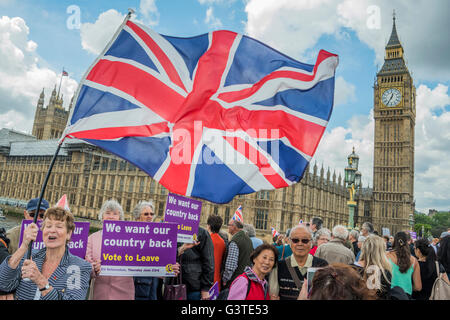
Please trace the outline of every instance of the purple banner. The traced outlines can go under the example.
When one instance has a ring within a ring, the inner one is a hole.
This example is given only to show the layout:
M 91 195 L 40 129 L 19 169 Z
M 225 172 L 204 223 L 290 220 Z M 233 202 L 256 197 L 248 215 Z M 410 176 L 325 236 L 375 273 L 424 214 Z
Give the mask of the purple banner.
M 89 222 L 75 222 L 75 228 L 72 234 L 71 240 L 68 244 L 69 252 L 74 255 L 84 259 L 86 254 L 88 235 L 89 237 Z M 41 228 L 42 220 L 38 220 L 37 223 L 39 230 L 36 240 L 33 243 L 33 249 L 41 249 L 45 247 L 42 237 L 42 233 Z M 19 246 L 21 245 L 23 237 L 24 227 L 32 223 L 34 220 L 22 220 L 21 232 L 20 235 Z
M 165 214 L 164 217 L 164 221 L 178 224 L 178 235 L 177 242 L 192 243 L 197 240 L 198 229 L 199 227 L 202 204 L 203 202 L 174 194 L 169 193 L 167 198 Z
M 417 233 L 412 231 L 410 231 L 411 238 L 414 240 L 417 240 Z
M 101 275 L 128 276 L 175 276 L 172 267 L 176 262 L 177 246 L 177 225 L 170 223 L 142 222 L 128 221 L 103 221 L 102 240 Z

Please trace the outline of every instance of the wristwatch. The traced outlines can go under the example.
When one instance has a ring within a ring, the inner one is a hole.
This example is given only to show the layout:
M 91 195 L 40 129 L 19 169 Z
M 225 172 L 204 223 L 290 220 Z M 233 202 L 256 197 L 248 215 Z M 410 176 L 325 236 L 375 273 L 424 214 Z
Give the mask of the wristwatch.
M 40 290 L 41 292 L 49 289 L 50 287 L 49 283 L 47 281 L 47 283 L 43 288 L 39 288 L 39 292 Z

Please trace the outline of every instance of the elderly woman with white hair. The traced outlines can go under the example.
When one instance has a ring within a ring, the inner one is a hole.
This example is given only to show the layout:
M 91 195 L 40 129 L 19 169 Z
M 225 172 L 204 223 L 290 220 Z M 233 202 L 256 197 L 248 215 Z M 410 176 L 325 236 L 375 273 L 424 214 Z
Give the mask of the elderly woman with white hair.
M 157 290 L 159 281 L 158 277 L 134 277 L 135 293 L 135 300 L 157 300 Z M 140 201 L 135 207 L 132 212 L 134 220 L 144 222 L 153 222 L 155 215 L 154 210 L 154 206 L 152 201 Z
M 325 228 L 320 228 L 315 234 L 313 241 L 314 246 L 313 247 L 310 251 L 311 256 L 316 254 L 314 253 L 318 250 L 316 249 L 323 244 L 328 243 L 331 239 L 331 232 L 329 229 Z
M 91 287 L 92 294 L 90 299 L 95 300 L 135 300 L 135 290 L 133 278 L 132 276 L 100 276 L 101 263 L 102 229 L 89 236 L 87 245 L 86 260 L 92 264 L 93 268 Z M 100 210 L 99 217 L 99 221 L 110 220 L 118 221 L 120 220 L 124 220 L 124 213 L 121 205 L 115 200 L 106 200 L 103 204 Z

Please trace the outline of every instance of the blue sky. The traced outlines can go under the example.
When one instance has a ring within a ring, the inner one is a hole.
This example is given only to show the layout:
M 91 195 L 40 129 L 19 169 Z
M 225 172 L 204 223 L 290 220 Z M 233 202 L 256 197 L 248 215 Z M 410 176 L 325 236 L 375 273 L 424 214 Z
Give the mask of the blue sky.
M 360 157 L 364 185 L 371 185 L 373 158 L 373 120 L 371 114 L 373 107 L 373 85 L 376 72 L 382 67 L 384 48 L 392 30 L 392 10 L 396 10 L 397 28 L 417 90 L 416 155 L 416 175 L 415 192 L 417 208 L 426 211 L 431 208 L 450 209 L 450 168 L 450 147 L 449 119 L 450 101 L 448 90 L 450 76 L 449 53 L 450 41 L 439 36 L 443 30 L 450 30 L 448 19 L 449 2 L 445 0 L 416 1 L 414 6 L 407 0 L 318 0 L 313 2 L 305 0 L 134 0 L 130 1 L 82 0 L 60 1 L 0 0 L 0 35 L 10 39 L 0 44 L 0 78 L 4 68 L 5 76 L 0 82 L 0 127 L 7 127 L 27 132 L 31 131 L 34 109 L 40 91 L 45 88 L 47 100 L 54 85 L 59 82 L 59 76 L 63 67 L 70 75 L 64 80 L 62 90 L 67 104 L 79 81 L 108 39 L 108 34 L 114 31 L 130 7 L 136 10 L 135 18 L 160 33 L 175 36 L 192 36 L 219 29 L 225 29 L 249 35 L 302 62 L 313 63 L 321 48 L 339 55 L 340 62 L 336 72 L 336 95 L 335 106 L 325 134 L 313 160 L 319 165 L 342 174 L 346 163 L 346 157 L 354 145 Z M 67 23 L 73 21 L 73 12 L 66 12 L 72 5 L 79 9 L 81 26 L 69 29 Z

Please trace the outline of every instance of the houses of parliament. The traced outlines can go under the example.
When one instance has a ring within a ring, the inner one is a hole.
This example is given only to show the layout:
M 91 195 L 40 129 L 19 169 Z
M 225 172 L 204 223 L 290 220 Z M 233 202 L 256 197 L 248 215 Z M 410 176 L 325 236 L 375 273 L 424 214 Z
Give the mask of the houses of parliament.
M 376 75 L 373 100 L 375 120 L 373 182 L 372 188 L 361 188 L 356 191 L 354 221 L 356 228 L 366 221 L 370 221 L 381 235 L 382 228 L 389 228 L 391 234 L 408 229 L 410 216 L 414 211 L 414 137 L 416 96 L 413 80 L 405 63 L 403 48 L 398 37 L 394 17 L 392 31 L 386 47 L 384 64 Z M 99 209 L 105 200 L 114 198 L 122 204 L 127 220 L 131 220 L 131 211 L 140 200 L 153 200 L 158 219 L 163 219 L 168 190 L 132 164 L 95 146 L 76 139 L 66 139 L 58 155 L 47 185 L 44 197 L 54 205 L 64 193 L 68 196 L 69 206 L 75 216 L 97 220 Z M 287 188 L 236 196 L 230 203 L 220 205 L 203 200 L 201 225 L 205 226 L 207 218 L 210 214 L 220 215 L 226 224 L 238 206 L 242 204 L 244 222 L 254 224 L 258 237 L 271 238 L 271 226 L 283 233 L 301 220 L 308 221 L 313 217 L 321 217 L 325 227 L 330 228 L 338 224 L 347 225 L 350 213 L 347 204 L 349 194 L 340 172 L 327 170 L 314 164 L 306 169 L 301 181 Z M 72 105 L 72 100 L 68 111 L 63 108 L 63 100 L 54 87 L 48 103 L 44 106 L 45 94 L 43 89 L 37 103 L 32 135 L 22 133 L 7 129 L 0 129 L 0 200 L 9 200 L 25 202 L 31 198 L 38 197 L 51 160 L 57 148 L 57 142 L 65 128 Z

